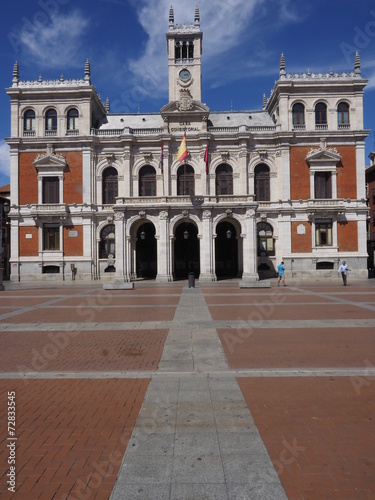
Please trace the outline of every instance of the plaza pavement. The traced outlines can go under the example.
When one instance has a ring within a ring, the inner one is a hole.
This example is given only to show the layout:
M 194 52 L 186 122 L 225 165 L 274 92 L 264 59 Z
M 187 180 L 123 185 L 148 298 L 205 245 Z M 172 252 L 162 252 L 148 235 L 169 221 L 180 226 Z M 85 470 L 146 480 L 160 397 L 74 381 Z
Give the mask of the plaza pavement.
M 352 281 L 344 288 L 339 280 L 289 281 L 287 287 L 263 289 L 240 289 L 237 279 L 188 288 L 185 282 L 165 284 L 138 281 L 133 290 L 104 290 L 99 282 L 52 284 L 5 284 L 6 290 L 0 294 L 0 498 L 28 499 L 194 500 L 369 499 L 375 498 L 375 280 Z M 12 443 L 16 444 L 15 494 L 8 489 Z M 16 406 L 15 436 L 10 436 L 7 422 L 12 390 Z

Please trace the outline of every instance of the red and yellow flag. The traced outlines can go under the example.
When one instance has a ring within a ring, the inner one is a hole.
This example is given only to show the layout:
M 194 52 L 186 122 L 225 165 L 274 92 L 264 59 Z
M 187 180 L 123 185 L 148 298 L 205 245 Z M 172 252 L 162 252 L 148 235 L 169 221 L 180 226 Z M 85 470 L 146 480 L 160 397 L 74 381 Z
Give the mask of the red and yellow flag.
M 184 133 L 179 149 L 177 155 L 177 161 L 181 162 L 185 160 L 188 154 L 188 152 L 186 142 L 186 133 Z

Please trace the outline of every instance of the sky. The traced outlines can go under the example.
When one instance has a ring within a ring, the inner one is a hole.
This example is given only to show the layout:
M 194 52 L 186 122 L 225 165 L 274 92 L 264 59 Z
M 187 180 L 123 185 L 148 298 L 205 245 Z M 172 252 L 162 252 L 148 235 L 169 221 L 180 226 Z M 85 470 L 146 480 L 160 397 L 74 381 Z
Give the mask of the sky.
M 353 71 L 355 52 L 359 51 L 363 78 L 369 79 L 364 96 L 364 126 L 371 132 L 366 140 L 366 164 L 369 164 L 368 154 L 375 149 L 375 2 L 370 0 L 94 0 L 11 0 L 2 12 L 0 22 L 0 186 L 9 183 L 9 149 L 3 138 L 10 136 L 10 103 L 4 88 L 11 87 L 14 62 L 19 62 L 19 80 L 58 79 L 63 74 L 66 79 L 83 78 L 86 59 L 90 61 L 91 79 L 103 101 L 109 98 L 111 112 L 158 112 L 168 101 L 167 48 L 165 34 L 168 30 L 169 8 L 173 4 L 175 24 L 193 24 L 196 3 L 200 11 L 200 24 L 203 35 L 202 76 L 202 100 L 213 110 L 261 110 L 263 94 L 268 97 L 279 74 L 280 54 L 285 53 L 286 71 L 292 73 L 338 71 Z

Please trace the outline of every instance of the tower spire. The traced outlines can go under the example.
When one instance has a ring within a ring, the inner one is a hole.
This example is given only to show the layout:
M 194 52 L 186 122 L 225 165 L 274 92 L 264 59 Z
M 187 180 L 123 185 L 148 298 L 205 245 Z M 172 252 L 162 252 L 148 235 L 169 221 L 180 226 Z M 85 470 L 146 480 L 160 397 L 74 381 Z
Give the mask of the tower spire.
M 110 104 L 109 99 L 107 96 L 105 107 L 107 113 L 111 112 L 110 111 Z
M 18 63 L 16 60 L 13 69 L 13 77 L 12 82 L 14 83 L 18 83 L 19 79 L 19 68 Z
M 172 4 L 170 7 L 169 14 L 169 26 L 172 27 L 173 27 L 174 23 L 174 12 Z
M 91 76 L 90 63 L 88 57 L 85 64 L 85 75 L 84 80 L 89 82 L 90 84 L 91 82 Z
M 355 74 L 361 75 L 360 58 L 359 53 L 357 50 L 356 52 L 354 66 Z
M 195 8 L 195 13 L 194 24 L 197 26 L 201 25 L 200 24 L 200 19 L 199 8 L 197 4 Z
M 262 105 L 263 109 L 265 109 L 267 104 L 267 100 L 265 92 L 263 95 L 263 100 Z
M 282 53 L 280 59 L 280 76 L 285 76 L 286 72 L 285 71 L 285 58 L 284 53 Z

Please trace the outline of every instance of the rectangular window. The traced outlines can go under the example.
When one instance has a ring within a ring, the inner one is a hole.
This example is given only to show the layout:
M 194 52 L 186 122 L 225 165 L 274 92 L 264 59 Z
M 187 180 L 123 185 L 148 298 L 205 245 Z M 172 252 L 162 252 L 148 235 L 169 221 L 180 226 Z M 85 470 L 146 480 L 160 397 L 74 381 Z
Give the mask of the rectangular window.
M 57 224 L 44 224 L 43 229 L 43 250 L 60 250 L 60 226 Z
M 58 177 L 44 177 L 42 183 L 43 181 L 43 201 L 41 201 L 45 204 L 51 203 L 51 204 L 55 203 L 59 203 L 59 181 Z
M 316 246 L 332 246 L 332 221 L 325 221 L 323 222 L 316 222 L 315 225 L 315 242 Z
M 332 198 L 331 181 L 331 172 L 316 172 L 315 175 L 315 199 L 328 199 Z

